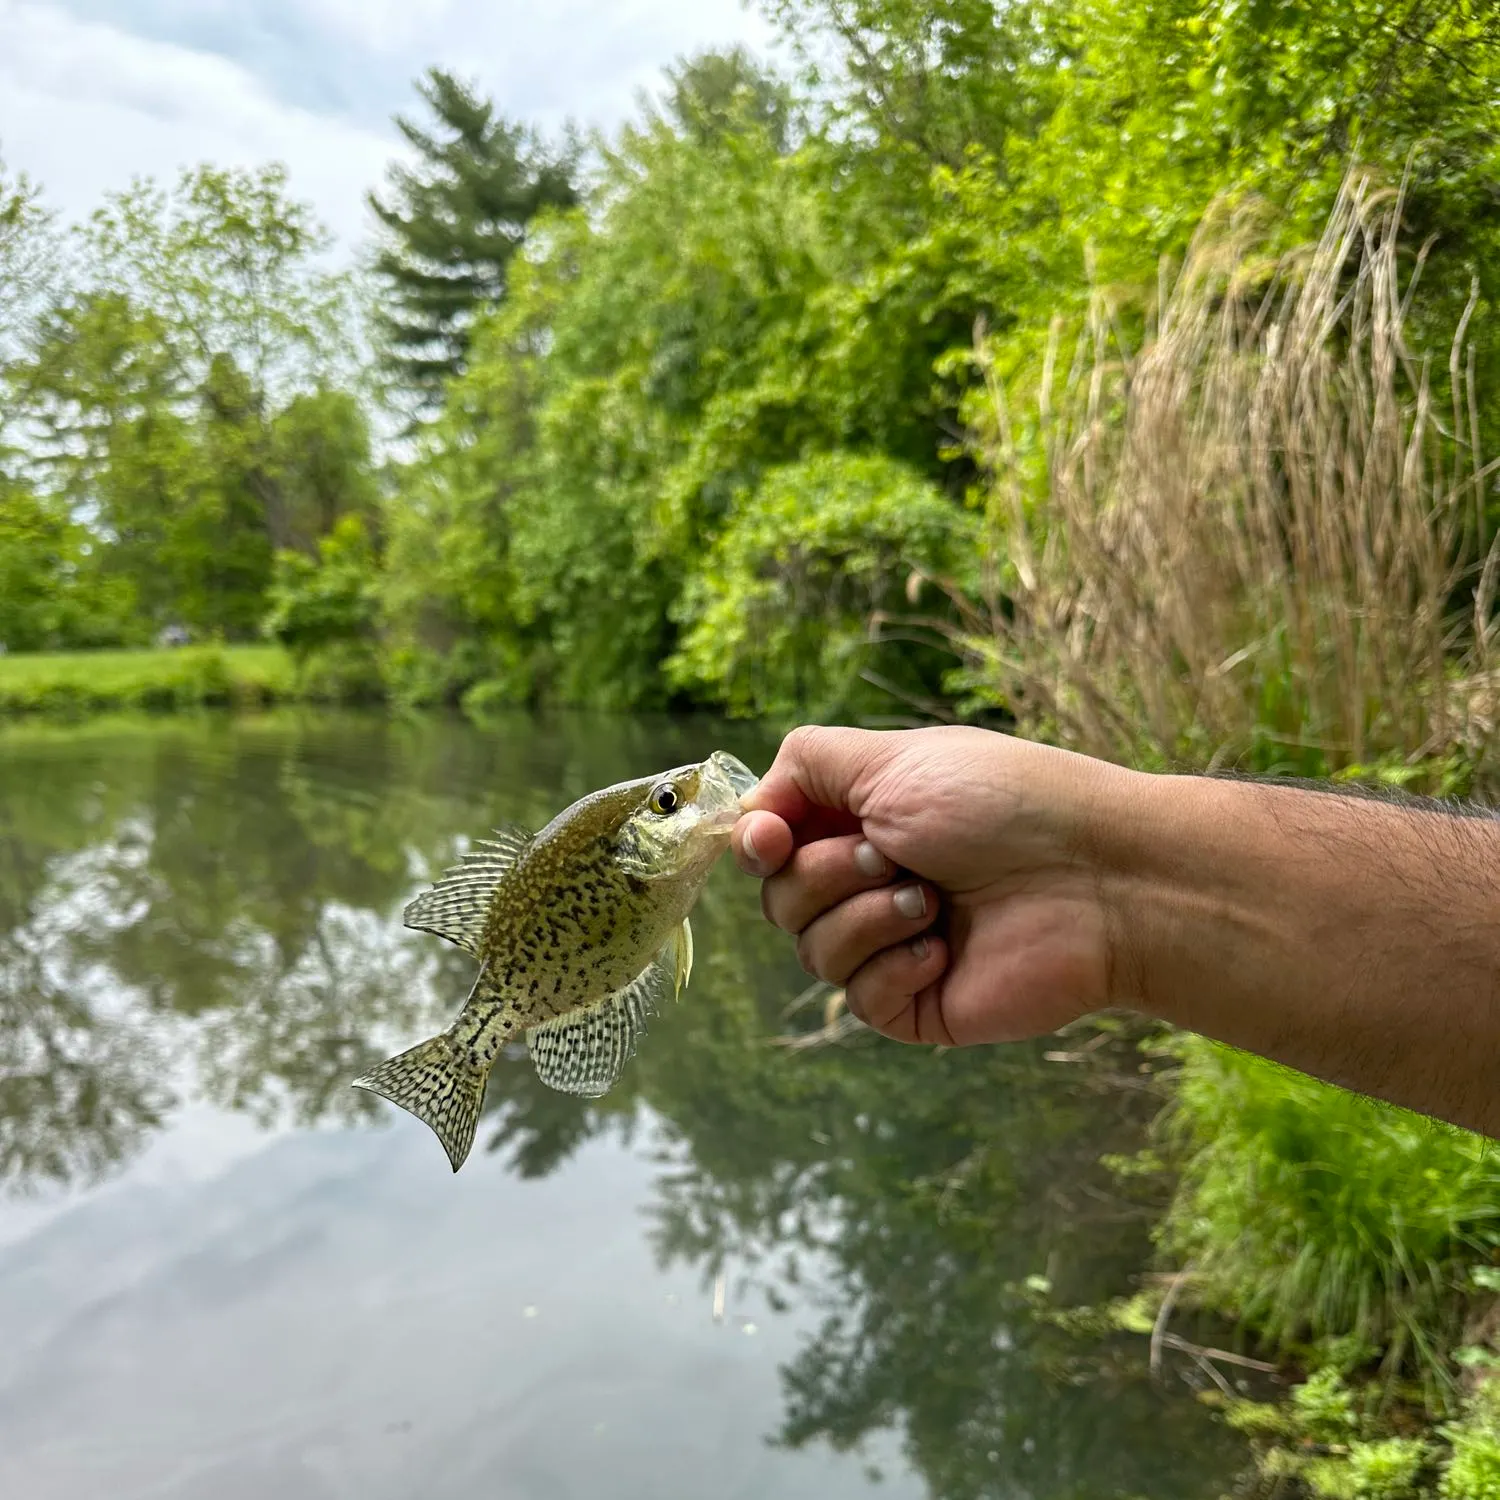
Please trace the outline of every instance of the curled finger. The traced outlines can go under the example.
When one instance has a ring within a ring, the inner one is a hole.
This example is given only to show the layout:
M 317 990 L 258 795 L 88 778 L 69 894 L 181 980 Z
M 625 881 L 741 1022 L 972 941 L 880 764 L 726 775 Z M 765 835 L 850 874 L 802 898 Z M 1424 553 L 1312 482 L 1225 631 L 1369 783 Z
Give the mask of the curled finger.
M 805 970 L 828 982 L 841 985 L 876 954 L 887 947 L 911 940 L 934 923 L 939 913 L 936 892 L 918 882 L 863 892 L 841 902 L 812 922 L 800 935 L 797 946 L 798 958 Z
M 897 868 L 860 834 L 853 834 L 799 845 L 785 865 L 763 885 L 762 906 L 767 919 L 783 930 L 799 935 L 824 915 L 856 895 L 888 883 Z
M 739 818 L 731 833 L 731 848 L 737 864 L 746 874 L 762 878 L 777 874 L 793 854 L 795 839 L 790 826 L 777 814 L 761 811 L 752 811 Z
M 884 949 L 870 958 L 845 984 L 845 1001 L 851 1013 L 877 1031 L 901 1042 L 951 1046 L 955 1043 L 942 1017 L 939 1001 L 940 982 L 948 964 L 948 946 L 940 936 L 929 934 Z

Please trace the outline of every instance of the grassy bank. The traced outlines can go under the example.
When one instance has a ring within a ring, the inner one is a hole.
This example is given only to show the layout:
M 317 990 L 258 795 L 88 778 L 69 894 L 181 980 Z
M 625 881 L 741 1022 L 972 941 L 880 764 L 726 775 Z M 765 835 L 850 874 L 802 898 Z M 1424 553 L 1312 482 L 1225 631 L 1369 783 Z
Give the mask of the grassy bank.
M 1235 1320 L 1248 1344 L 1306 1380 L 1282 1406 L 1230 1401 L 1229 1419 L 1255 1438 L 1268 1491 L 1292 1479 L 1321 1500 L 1500 1499 L 1500 1405 L 1490 1376 L 1500 1365 L 1500 1158 L 1491 1141 L 1334 1088 L 1189 1035 L 1168 1044 L 1181 1066 L 1164 1123 L 1163 1153 L 1178 1173 L 1172 1204 L 1157 1234 L 1167 1263 L 1179 1270 L 1186 1301 Z
M 34 713 L 74 714 L 113 710 L 169 711 L 207 706 L 259 707 L 301 696 L 293 660 L 277 646 L 198 646 L 166 650 L 112 651 L 0 656 L 0 716 Z

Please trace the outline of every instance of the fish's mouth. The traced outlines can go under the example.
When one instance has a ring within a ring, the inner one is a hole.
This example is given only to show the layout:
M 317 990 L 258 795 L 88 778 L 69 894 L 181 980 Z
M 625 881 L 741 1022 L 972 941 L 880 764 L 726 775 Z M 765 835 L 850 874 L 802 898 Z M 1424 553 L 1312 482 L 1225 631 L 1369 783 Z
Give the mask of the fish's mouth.
M 712 826 L 729 830 L 742 814 L 742 799 L 758 785 L 759 777 L 736 757 L 724 751 L 716 751 L 703 763 L 700 787 L 700 798 L 705 804 L 705 811 Z

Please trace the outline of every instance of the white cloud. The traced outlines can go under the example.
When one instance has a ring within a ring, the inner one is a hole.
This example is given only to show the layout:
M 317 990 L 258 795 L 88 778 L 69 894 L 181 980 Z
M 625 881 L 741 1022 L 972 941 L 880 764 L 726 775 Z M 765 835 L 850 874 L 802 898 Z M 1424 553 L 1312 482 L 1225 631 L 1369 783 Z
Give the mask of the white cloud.
M 363 189 L 378 179 L 395 146 L 383 134 L 281 103 L 244 69 L 221 58 L 133 36 L 106 25 L 79 21 L 41 3 L 7 4 L 0 0 L 0 145 L 12 167 L 22 168 L 45 185 L 49 200 L 69 217 L 84 217 L 107 190 L 125 186 L 134 175 L 174 176 L 179 167 L 208 159 L 224 165 L 287 162 L 294 192 L 311 200 L 345 244 L 357 238 L 364 226 Z
M 488 8 L 488 19 L 464 63 L 464 52 L 456 46 L 443 55 L 461 70 L 478 74 L 509 112 L 555 124 L 569 116 L 594 125 L 611 125 L 633 111 L 638 91 L 658 83 L 663 68 L 677 57 L 710 46 L 742 41 L 765 53 L 772 38 L 769 28 L 737 0 L 551 0 L 528 25 L 516 26 L 517 0 Z
M 310 14 L 320 18 L 350 41 L 386 54 L 421 44 L 438 30 L 458 7 L 458 0 L 304 0 L 304 8 Z
M 71 218 L 87 214 L 105 190 L 123 187 L 134 174 L 170 179 L 182 165 L 208 159 L 226 165 L 286 161 L 295 193 L 310 200 L 347 246 L 368 228 L 363 197 L 401 146 L 388 117 L 415 104 L 410 82 L 431 62 L 477 80 L 506 114 L 555 130 L 565 120 L 609 127 L 634 110 L 639 90 L 653 87 L 673 58 L 704 47 L 744 41 L 764 52 L 772 39 L 767 25 L 737 0 L 236 0 L 0 0 L 0 149 L 9 162 L 44 182 L 51 202 Z

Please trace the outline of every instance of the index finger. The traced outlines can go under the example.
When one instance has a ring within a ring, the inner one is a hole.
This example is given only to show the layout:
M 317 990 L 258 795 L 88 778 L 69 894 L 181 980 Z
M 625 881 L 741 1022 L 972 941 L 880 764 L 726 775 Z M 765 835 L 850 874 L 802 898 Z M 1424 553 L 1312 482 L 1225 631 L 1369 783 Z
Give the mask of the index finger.
M 731 833 L 731 848 L 737 864 L 744 873 L 763 878 L 778 872 L 790 858 L 795 846 L 795 838 L 789 825 L 774 813 L 754 811 L 740 816 Z
M 802 726 L 788 733 L 766 775 L 742 801 L 746 809 L 772 812 L 797 830 L 799 843 L 858 830 L 869 783 L 895 749 L 890 733 L 837 727 Z

